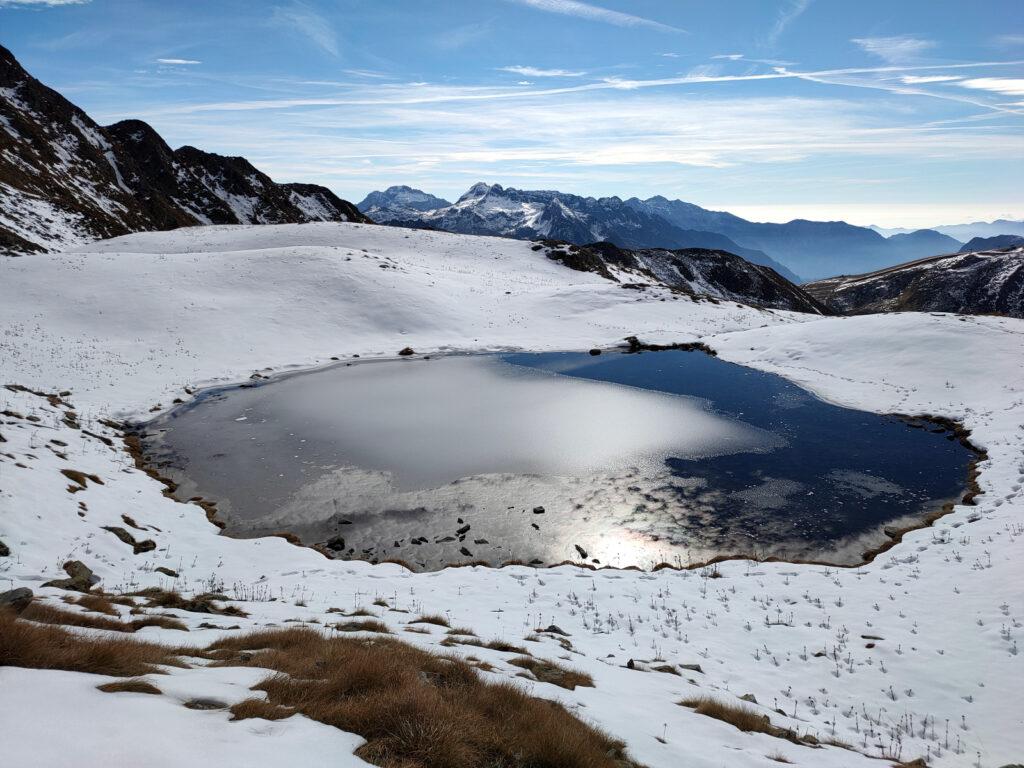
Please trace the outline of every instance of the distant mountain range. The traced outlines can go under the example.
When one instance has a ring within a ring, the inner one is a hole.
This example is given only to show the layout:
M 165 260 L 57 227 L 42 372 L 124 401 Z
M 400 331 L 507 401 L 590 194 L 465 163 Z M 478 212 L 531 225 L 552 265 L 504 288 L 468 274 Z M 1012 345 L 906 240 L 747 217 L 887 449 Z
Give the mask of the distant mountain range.
M 1018 235 L 1009 234 L 989 237 L 976 237 L 965 243 L 959 251 L 962 253 L 997 249 L 1024 246 L 1024 235 Z
M 525 239 L 553 239 L 580 245 L 602 241 L 610 242 L 622 248 L 640 249 L 647 248 L 702 248 L 729 251 L 757 264 L 769 266 L 794 282 L 798 276 L 763 252 L 745 247 L 718 233 L 678 227 L 660 216 L 630 205 L 615 197 L 597 199 L 549 191 L 526 191 L 478 182 L 454 203 L 406 186 L 398 186 L 369 194 L 357 207 L 377 223 L 406 226 L 426 226 L 457 233 L 504 236 Z
M 72 103 L 28 74 L 8 50 L 0 46 L 0 253 L 19 253 L 55 249 L 142 230 L 163 230 L 200 224 L 287 223 L 314 221 L 369 221 L 350 203 L 339 198 L 327 188 L 309 184 L 277 184 L 242 157 L 225 157 L 186 146 L 173 151 L 148 124 L 133 119 L 102 128 Z
M 932 257 L 861 275 L 832 278 L 802 285 L 806 292 L 836 312 L 843 314 L 860 314 L 899 311 L 929 311 L 974 314 L 993 314 L 1024 318 L 1024 246 Z
M 751 222 L 726 212 L 711 211 L 683 201 L 657 196 L 646 199 L 610 197 L 583 197 L 551 190 L 531 191 L 477 183 L 454 203 L 403 185 L 371 193 L 357 207 L 377 222 L 409 226 L 426 226 L 456 232 L 527 238 L 552 238 L 578 244 L 605 240 L 623 248 L 704 248 L 730 251 L 758 264 L 770 266 L 790 280 L 813 279 L 845 273 L 861 272 L 927 256 L 958 251 L 962 242 L 933 230 L 919 230 L 886 238 L 874 230 L 845 223 L 796 220 L 784 224 Z
M 1024 235 L 1024 221 L 1018 220 L 998 219 L 991 222 L 978 222 L 955 225 L 941 225 L 927 228 L 954 238 L 961 241 L 966 241 L 976 238 L 988 238 L 1003 235 Z M 913 230 L 901 228 L 885 228 L 873 226 L 869 227 L 887 237 L 897 234 L 905 234 Z

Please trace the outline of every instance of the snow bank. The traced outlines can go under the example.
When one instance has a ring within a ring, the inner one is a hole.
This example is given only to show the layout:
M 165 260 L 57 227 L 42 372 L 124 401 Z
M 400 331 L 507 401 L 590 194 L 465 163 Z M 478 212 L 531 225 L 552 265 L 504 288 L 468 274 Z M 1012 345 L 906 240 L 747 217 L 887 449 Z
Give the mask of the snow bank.
M 1024 667 L 1016 642 L 1023 612 L 1024 480 L 1024 321 L 913 314 L 814 320 L 738 307 L 638 297 L 594 276 L 568 271 L 513 241 L 345 225 L 307 225 L 300 227 L 214 228 L 127 237 L 91 246 L 92 252 L 26 258 L 0 263 L 0 379 L 50 390 L 67 389 L 88 433 L 68 425 L 65 408 L 27 393 L 1 390 L 0 537 L 13 552 L 0 560 L 0 580 L 57 599 L 60 591 L 41 587 L 69 557 L 86 561 L 108 590 L 160 584 L 185 590 L 218 588 L 244 601 L 243 627 L 325 619 L 328 607 L 369 607 L 377 596 L 404 610 L 438 612 L 486 637 L 527 643 L 537 656 L 559 658 L 594 675 L 595 687 L 568 691 L 519 678 L 536 695 L 556 699 L 625 740 L 634 758 L 652 767 L 773 766 L 776 753 L 801 766 L 878 766 L 879 761 L 839 747 L 800 746 L 761 734 L 746 734 L 677 705 L 682 698 L 751 694 L 776 725 L 846 742 L 871 756 L 925 757 L 936 766 L 1000 766 L 1024 756 L 1024 714 L 1018 690 Z M 139 412 L 203 381 L 240 378 L 262 366 L 309 365 L 332 355 L 391 355 L 407 344 L 419 350 L 582 347 L 609 343 L 632 333 L 651 340 L 703 339 L 727 359 L 780 373 L 832 400 L 873 410 L 939 414 L 962 419 L 989 453 L 979 481 L 985 494 L 857 570 L 735 561 L 695 572 L 468 568 L 413 575 L 398 566 L 333 561 L 279 539 L 235 540 L 219 536 L 198 507 L 164 498 L 160 485 L 132 467 L 111 431 L 91 419 L 103 413 Z M 135 695 L 99 693 L 93 676 L 0 668 L 0 717 L 28 735 L 51 713 L 75 731 L 75 762 L 84 766 L 110 764 L 111 740 L 131 729 L 130 761 L 158 764 L 170 742 L 198 741 L 225 764 L 242 754 L 248 765 L 274 765 L 282 753 L 310 764 L 329 750 L 342 765 L 355 765 L 355 738 L 296 718 L 275 724 L 229 723 L 223 714 L 180 712 L 174 699 L 140 703 Z M 231 630 L 199 628 L 210 617 L 186 614 L 189 634 L 148 627 L 142 637 L 202 645 Z M 127 513 L 157 548 L 139 555 L 102 526 L 123 526 Z M 434 649 L 445 635 L 403 633 L 410 615 L 374 608 L 405 640 Z M 210 668 L 181 672 L 181 694 L 225 683 Z M 20 751 L 18 765 L 48 765 L 65 757 L 59 739 L 34 752 Z M 495 680 L 515 676 L 507 654 L 471 647 L 466 650 L 493 664 Z M 63 467 L 96 474 L 103 482 L 69 494 Z M 549 634 L 529 643 L 523 637 L 552 623 L 569 633 L 570 651 Z M 642 670 L 672 664 L 681 675 Z M 160 565 L 180 573 L 174 580 L 153 570 Z

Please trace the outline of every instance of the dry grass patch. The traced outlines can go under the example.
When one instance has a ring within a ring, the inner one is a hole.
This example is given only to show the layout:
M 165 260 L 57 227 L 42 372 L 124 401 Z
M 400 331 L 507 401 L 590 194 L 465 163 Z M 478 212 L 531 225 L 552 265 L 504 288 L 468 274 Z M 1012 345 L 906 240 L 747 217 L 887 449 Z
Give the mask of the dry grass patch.
M 231 599 L 225 595 L 210 593 L 199 594 L 192 597 L 184 597 L 180 593 L 156 588 L 150 588 L 133 594 L 147 599 L 147 607 L 157 607 L 182 610 L 187 612 L 244 617 L 248 617 L 247 613 L 236 606 L 230 605 L 218 605 Z
M 274 704 L 265 699 L 255 698 L 249 698 L 233 705 L 229 709 L 233 720 L 240 720 L 254 718 L 269 720 L 279 720 L 288 718 L 296 714 L 295 710 Z
M 335 613 L 347 617 L 374 617 L 378 616 L 370 610 L 361 607 L 348 612 L 336 607 L 327 609 L 326 613 Z
M 86 609 L 86 610 L 111 616 L 119 616 L 119 613 L 115 607 L 113 602 L 108 596 L 98 593 L 86 593 L 76 598 L 69 596 L 62 598 L 67 602 L 74 603 Z
M 447 630 L 446 635 L 461 635 L 475 637 L 476 633 L 472 629 L 463 627 L 455 627 Z
M 65 611 L 55 606 L 34 600 L 21 614 L 22 618 L 41 623 L 131 633 L 145 627 L 154 626 L 174 630 L 189 631 L 184 623 L 173 617 L 159 616 L 151 616 L 126 622 L 116 619 L 72 611 Z
M 450 624 L 446 617 L 438 614 L 423 614 L 407 623 L 413 624 L 420 623 L 431 624 L 444 627 L 450 627 Z
M 122 637 L 92 637 L 72 632 L 57 626 L 40 624 L 19 618 L 9 611 L 0 610 L 0 666 L 15 666 L 40 669 L 55 669 L 100 674 L 119 677 L 135 677 L 158 671 L 157 665 L 184 666 L 173 649 Z
M 162 691 L 154 685 L 145 680 L 136 678 L 126 680 L 113 682 L 97 686 L 97 690 L 110 693 L 125 692 L 157 695 L 161 695 Z
M 329 626 L 336 630 L 344 632 L 371 632 L 385 634 L 391 634 L 390 628 L 384 623 L 378 620 L 371 619 L 369 620 L 340 622 Z
M 692 708 L 695 712 L 730 724 L 742 731 L 762 733 L 798 744 L 818 744 L 822 742 L 810 735 L 802 737 L 792 730 L 773 725 L 767 715 L 760 713 L 748 706 L 705 697 L 697 699 L 688 699 L 678 702 L 679 705 Z M 839 747 L 848 748 L 850 746 L 838 740 L 829 739 L 824 742 Z
M 564 667 L 552 661 L 522 656 L 509 660 L 510 664 L 528 671 L 536 680 L 549 683 L 573 691 L 577 686 L 584 687 L 594 687 L 592 676 L 584 672 Z
M 695 712 L 730 724 L 744 732 L 756 732 L 774 735 L 773 731 L 782 730 L 772 726 L 768 717 L 745 705 L 735 704 L 712 698 L 703 697 L 683 700 L 678 704 L 694 709 Z
M 267 668 L 275 673 L 255 687 L 268 695 L 268 703 L 362 736 L 368 742 L 356 752 L 361 758 L 387 768 L 476 768 L 483 766 L 554 768 L 627 768 L 634 765 L 623 756 L 623 744 L 575 718 L 559 704 L 528 696 L 513 683 L 492 684 L 482 681 L 477 672 L 462 660 L 432 654 L 392 639 L 331 638 L 308 628 L 257 632 L 216 641 L 209 649 L 236 653 L 236 663 Z M 264 705 L 250 704 L 253 713 L 261 711 Z

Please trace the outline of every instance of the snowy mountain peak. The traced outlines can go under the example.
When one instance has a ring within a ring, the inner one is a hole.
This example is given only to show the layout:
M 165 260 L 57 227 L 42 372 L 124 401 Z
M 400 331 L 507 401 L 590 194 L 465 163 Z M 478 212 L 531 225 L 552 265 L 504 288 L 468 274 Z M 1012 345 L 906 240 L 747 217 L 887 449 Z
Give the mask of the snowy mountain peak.
M 499 184 L 489 185 L 484 182 L 478 182 L 472 186 L 458 199 L 457 203 L 461 203 L 482 198 L 490 194 L 500 195 L 506 190 Z
M 450 202 L 418 189 L 405 185 L 395 185 L 384 190 L 371 192 L 358 205 L 359 210 L 373 218 L 373 211 L 380 209 L 418 211 L 428 211 L 450 205 Z

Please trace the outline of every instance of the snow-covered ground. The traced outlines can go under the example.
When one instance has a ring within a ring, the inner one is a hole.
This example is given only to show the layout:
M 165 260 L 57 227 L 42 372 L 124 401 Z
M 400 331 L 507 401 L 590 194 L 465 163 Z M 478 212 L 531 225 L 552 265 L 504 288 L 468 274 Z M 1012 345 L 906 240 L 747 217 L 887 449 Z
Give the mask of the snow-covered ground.
M 95 571 L 108 591 L 151 585 L 193 590 L 223 589 L 251 614 L 241 627 L 324 618 L 327 608 L 372 608 L 408 642 L 434 648 L 445 635 L 404 633 L 409 615 L 371 606 L 376 596 L 408 611 L 438 612 L 486 637 L 520 642 L 535 629 L 555 624 L 570 634 L 571 651 L 544 635 L 530 650 L 590 672 L 596 687 L 569 690 L 522 680 L 535 695 L 556 698 L 625 741 L 634 759 L 651 766 L 770 766 L 781 755 L 801 766 L 887 765 L 843 748 L 801 746 L 763 734 L 747 734 L 676 704 L 685 697 L 752 695 L 776 725 L 844 741 L 872 756 L 926 757 L 930 766 L 1001 766 L 1024 757 L 1023 663 L 1016 647 L 1024 603 L 1024 376 L 1024 321 L 922 314 L 821 318 L 627 291 L 593 274 L 573 272 L 514 241 L 344 224 L 277 227 L 204 228 L 127 236 L 72 253 L 0 261 L 0 381 L 50 391 L 65 391 L 85 430 L 64 423 L 66 407 L 25 392 L 0 389 L 0 540 L 12 550 L 0 563 L 0 588 L 24 585 L 53 600 L 62 592 L 39 584 L 60 575 L 60 563 L 79 558 Z M 779 373 L 831 400 L 869 410 L 943 415 L 962 420 L 988 454 L 979 481 L 984 494 L 858 569 L 732 561 L 711 570 L 644 572 L 582 569 L 464 568 L 413 575 L 397 565 L 334 561 L 279 539 L 235 540 L 220 536 L 199 507 L 167 499 L 158 483 L 136 469 L 99 417 L 140 415 L 207 382 L 244 379 L 257 369 L 314 365 L 335 356 L 391 356 L 407 345 L 422 353 L 461 349 L 556 349 L 611 345 L 630 334 L 652 341 L 705 341 L 727 359 Z M 0 668 L 0 723 L 26 738 L 6 740 L 5 753 L 13 766 L 49 765 L 71 759 L 83 766 L 111 764 L 117 743 L 125 763 L 260 765 L 313 763 L 329 753 L 338 765 L 362 765 L 350 752 L 360 740 L 306 719 L 229 722 L 226 712 L 186 710 L 180 702 L 199 695 L 241 701 L 255 680 L 252 670 L 195 667 L 159 678 L 165 696 L 98 693 L 94 675 Z M 210 617 L 179 612 L 190 633 L 146 627 L 140 637 L 201 646 L 232 630 L 199 628 Z M 102 526 L 123 526 L 127 513 L 158 548 L 139 555 Z M 467 647 L 495 667 L 488 677 L 510 678 L 509 653 Z M 628 660 L 700 665 L 679 675 L 626 668 Z M 94 473 L 104 481 L 69 494 L 62 468 Z M 62 723 L 69 738 L 47 737 L 46 723 Z M 176 581 L 153 570 L 160 565 L 180 572 Z

